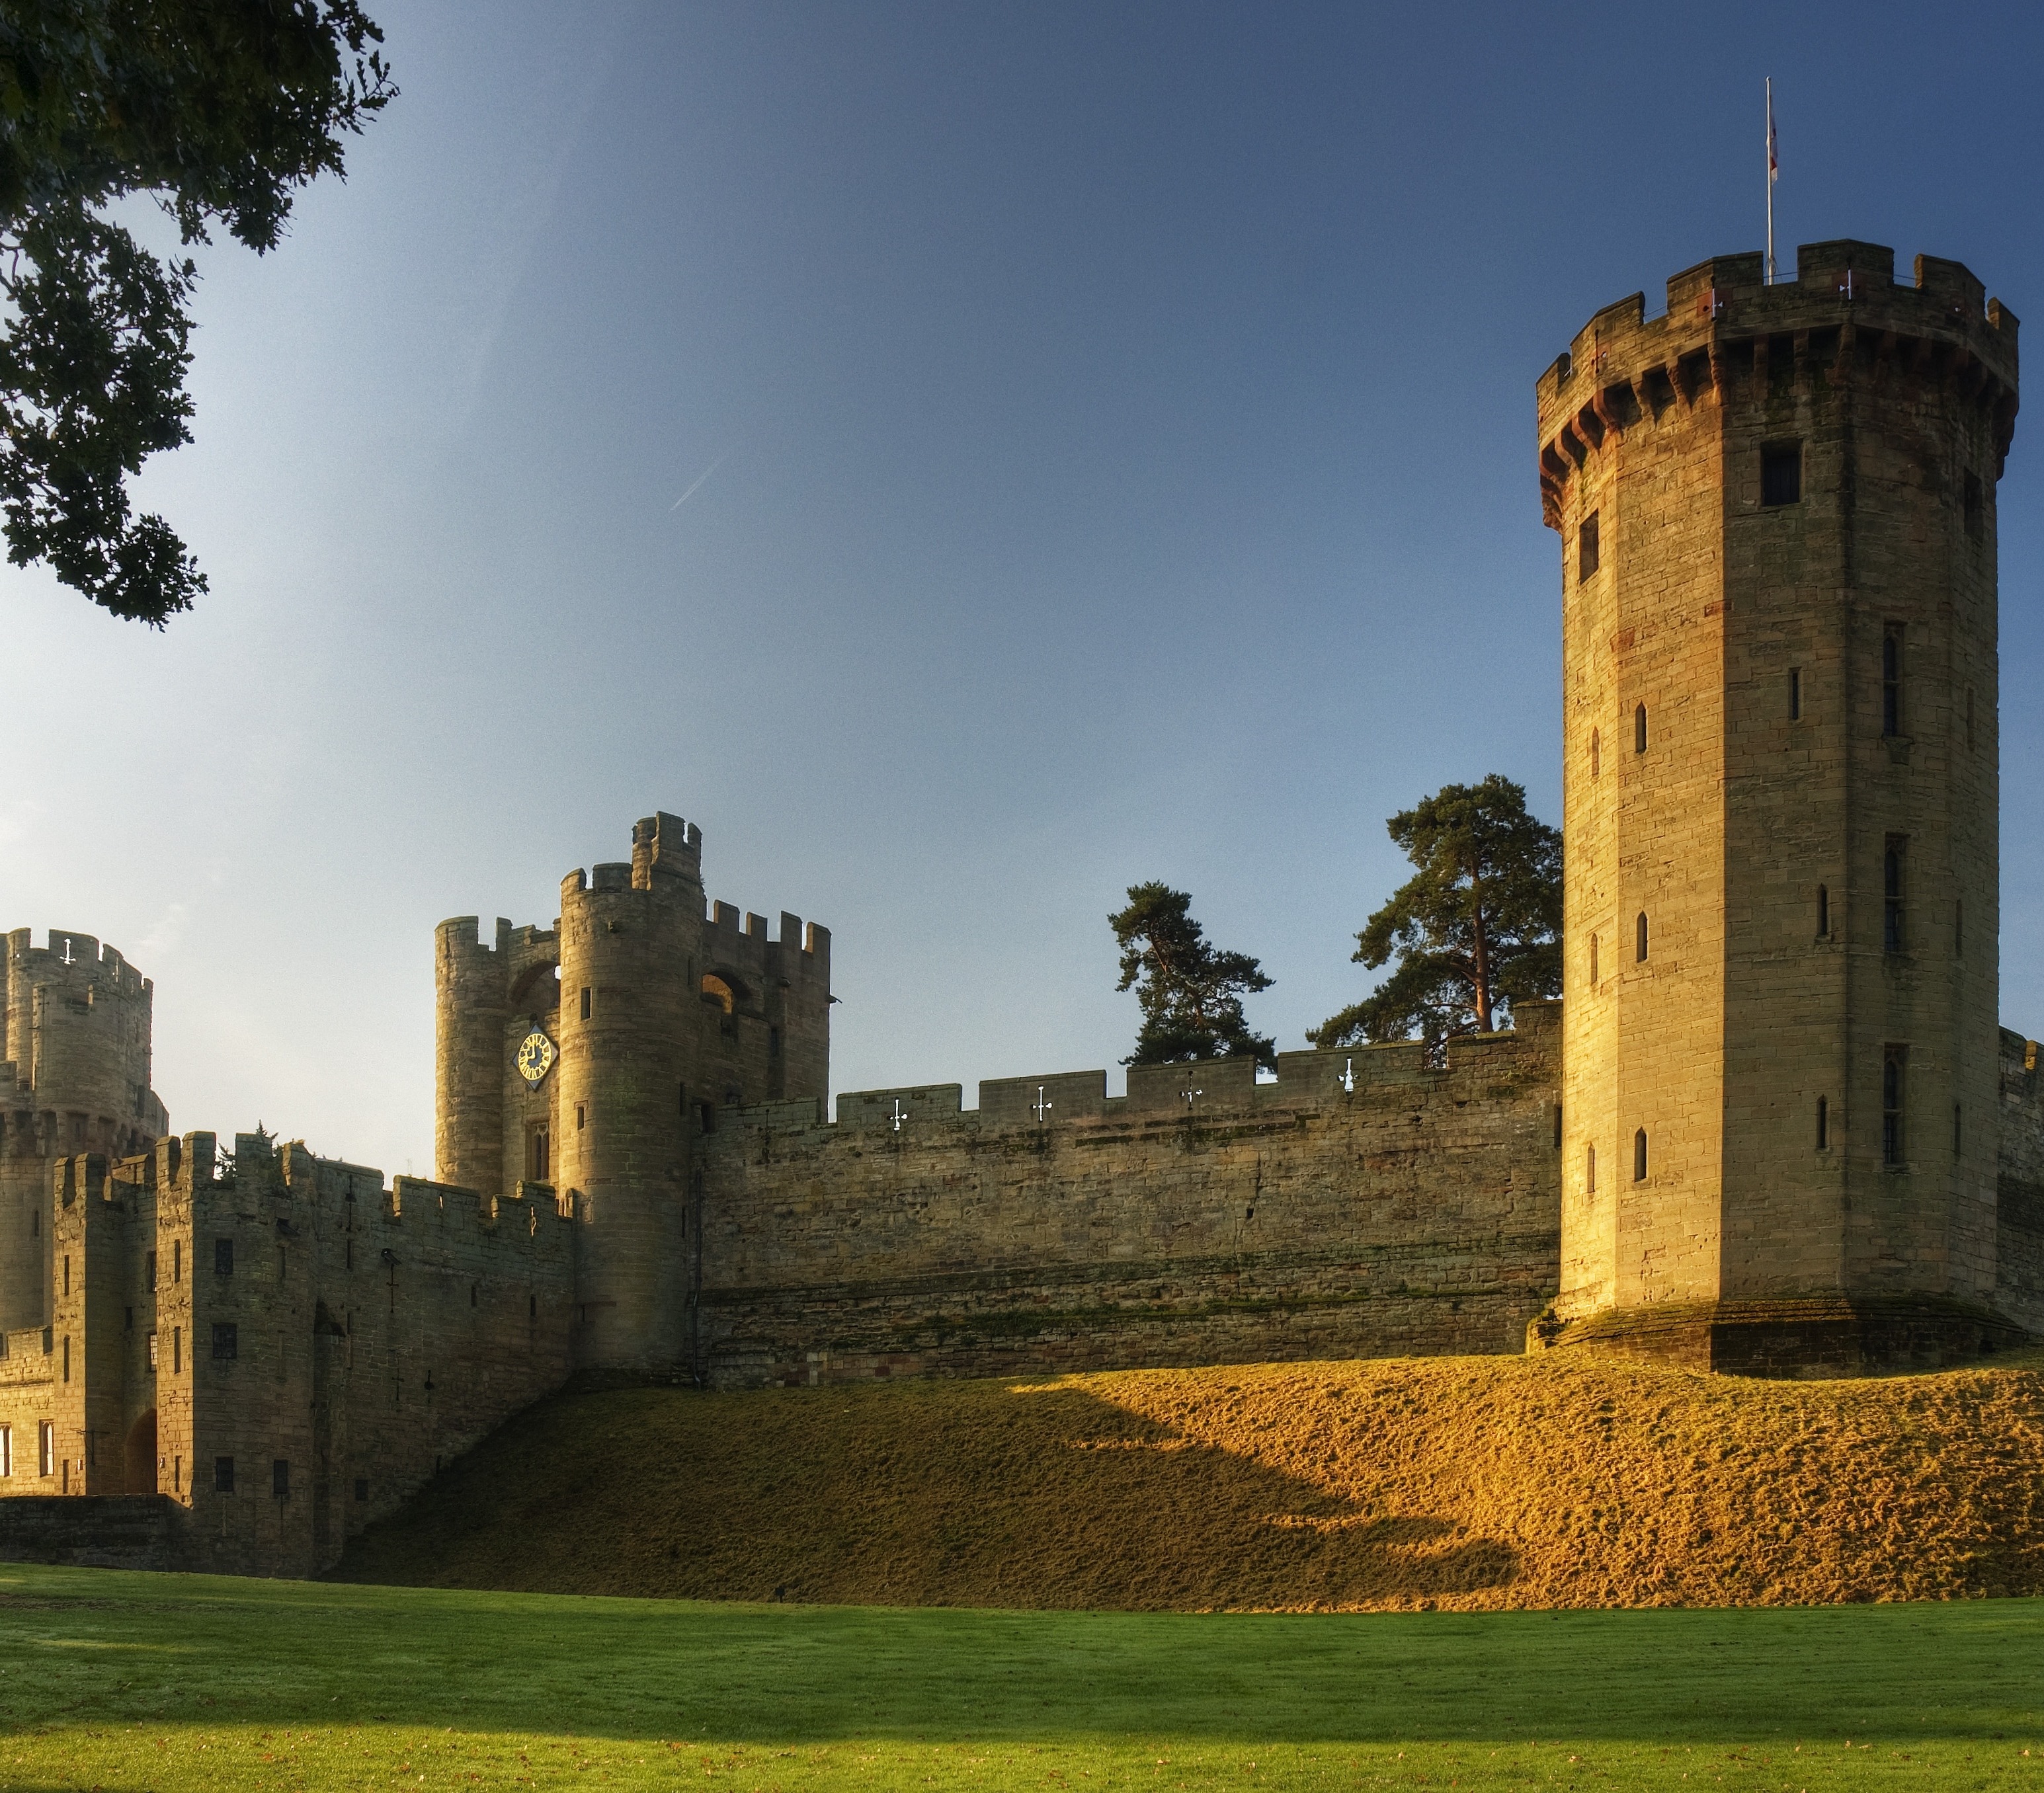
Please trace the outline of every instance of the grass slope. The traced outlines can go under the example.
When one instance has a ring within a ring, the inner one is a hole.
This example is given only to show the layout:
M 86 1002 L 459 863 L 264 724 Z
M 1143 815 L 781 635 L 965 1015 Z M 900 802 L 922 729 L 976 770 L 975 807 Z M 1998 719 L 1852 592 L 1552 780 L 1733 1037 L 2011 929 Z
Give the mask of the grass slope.
M 638 1390 L 561 1399 L 539 1406 L 437 1480 L 408 1510 L 359 1542 L 340 1572 L 352 1580 L 629 1595 L 1025 1608 L 1320 1610 L 1807 1603 L 2044 1593 L 2044 1355 L 1932 1376 L 1812 1384 L 1738 1380 L 1563 1353 L 1538 1358 L 1403 1360 L 1083 1375 L 1049 1382 L 958 1381 L 721 1394 Z
M 0 1784 L 20 1793 L 64 1789 L 199 1793 L 671 1788 L 686 1783 L 747 1789 L 1438 1787 L 1480 1789 L 1857 1790 L 2044 1788 L 2044 1603 L 2007 1601 L 1873 1607 L 1347 1615 L 1029 1613 L 645 1602 L 154 1576 L 0 1565 Z

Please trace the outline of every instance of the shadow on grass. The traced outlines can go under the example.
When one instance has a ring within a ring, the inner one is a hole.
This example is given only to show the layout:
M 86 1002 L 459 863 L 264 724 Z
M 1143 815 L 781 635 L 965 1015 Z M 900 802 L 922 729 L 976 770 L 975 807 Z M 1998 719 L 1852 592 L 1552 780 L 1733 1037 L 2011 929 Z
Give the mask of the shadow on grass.
M 355 1541 L 336 1580 L 663 1597 L 933 1606 L 1167 1611 L 1413 1603 L 1509 1585 L 1520 1569 L 1516 1549 L 1433 1515 L 1367 1512 L 1246 1454 L 1199 1444 L 1074 1386 L 989 1384 L 794 1390 L 732 1396 L 634 1390 L 544 1403 L 442 1475 L 402 1512 Z

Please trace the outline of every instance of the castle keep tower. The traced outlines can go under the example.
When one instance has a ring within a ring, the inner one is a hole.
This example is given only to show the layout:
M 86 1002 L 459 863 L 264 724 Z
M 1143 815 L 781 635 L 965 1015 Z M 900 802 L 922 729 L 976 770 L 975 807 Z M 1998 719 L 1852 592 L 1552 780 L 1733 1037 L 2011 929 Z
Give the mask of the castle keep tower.
M 153 987 L 113 949 L 83 933 L 52 929 L 43 948 L 33 946 L 32 929 L 9 932 L 0 964 L 0 1329 L 44 1325 L 48 1319 L 52 1240 L 45 1218 L 53 1166 L 59 1157 L 87 1152 L 109 1155 L 141 1152 L 169 1130 L 163 1106 L 150 1087 Z
M 635 825 L 631 862 L 601 864 L 563 881 L 561 914 L 549 931 L 498 920 L 493 946 L 482 944 L 478 917 L 455 918 L 436 930 L 438 1177 L 485 1194 L 559 1194 L 577 1219 L 575 1361 L 578 1369 L 667 1375 L 688 1371 L 694 1361 L 694 1282 L 701 1218 L 693 1143 L 731 1106 L 828 1094 L 829 933 L 784 912 L 778 942 L 768 940 L 766 920 L 717 903 L 705 914 L 699 830 L 663 812 Z
M 1538 384 L 1539 474 L 1546 520 L 1563 539 L 1566 873 L 1562 1334 L 1728 1371 L 1804 1373 L 1946 1361 L 2010 1333 L 1996 1313 L 1998 842 L 1996 491 L 2017 410 L 2016 321 L 1961 264 L 1919 256 L 1913 285 L 1896 285 L 1889 249 L 1845 240 L 1803 247 L 1794 282 L 1765 286 L 1758 254 L 1716 258 L 1669 281 L 1666 316 L 1647 321 L 1641 294 L 1600 311 Z

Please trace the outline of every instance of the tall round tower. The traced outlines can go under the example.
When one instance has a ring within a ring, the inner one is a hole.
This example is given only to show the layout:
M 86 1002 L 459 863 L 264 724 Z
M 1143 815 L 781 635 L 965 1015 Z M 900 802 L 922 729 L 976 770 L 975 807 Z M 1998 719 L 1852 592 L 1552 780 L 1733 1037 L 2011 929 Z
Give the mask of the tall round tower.
M 478 917 L 465 916 L 442 922 L 436 931 L 436 1159 L 437 1179 L 494 1196 L 505 1189 L 504 1037 L 509 1008 L 510 922 L 498 919 L 494 947 L 481 943 Z
M 578 1232 L 578 1365 L 584 1369 L 659 1373 L 686 1361 L 687 1182 L 692 1131 L 688 1089 L 701 1030 L 698 951 L 704 908 L 699 831 L 664 812 L 636 824 L 631 864 L 601 864 L 563 880 L 559 923 L 560 988 L 555 1182 L 576 1201 Z
M 1669 281 L 1666 316 L 1647 321 L 1641 294 L 1600 311 L 1538 384 L 1540 476 L 1546 520 L 1562 536 L 1566 875 L 1562 1342 L 1593 1342 L 1741 1373 L 1812 1374 L 1949 1360 L 2010 1330 L 1992 1309 L 1996 1261 L 1998 832 L 1996 492 L 2017 409 L 2016 321 L 1959 263 L 1919 257 L 1913 286 L 1895 283 L 1891 250 L 1846 240 L 1803 247 L 1795 282 L 1765 286 L 1759 255 L 1717 258 Z

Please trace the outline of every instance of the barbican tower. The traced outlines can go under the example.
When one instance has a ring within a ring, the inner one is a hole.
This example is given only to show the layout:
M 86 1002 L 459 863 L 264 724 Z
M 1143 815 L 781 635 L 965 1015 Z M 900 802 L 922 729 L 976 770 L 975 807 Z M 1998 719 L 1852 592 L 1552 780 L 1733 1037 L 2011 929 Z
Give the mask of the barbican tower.
M 493 945 L 481 941 L 478 917 L 454 918 L 436 931 L 437 1177 L 484 1194 L 551 1197 L 576 1227 L 574 1367 L 584 1372 L 688 1377 L 700 1367 L 695 1290 L 702 1223 L 695 1142 L 735 1105 L 824 1097 L 828 1091 L 829 931 L 783 912 L 778 941 L 769 939 L 765 917 L 704 900 L 701 831 L 664 812 L 635 825 L 631 862 L 598 864 L 563 880 L 560 914 L 550 930 L 498 920 Z
M 1648 321 L 1639 294 L 1600 312 L 1538 383 L 1539 466 L 1545 519 L 1562 539 L 1566 872 L 1560 1337 L 1736 1373 L 1834 1373 L 1950 1361 L 2016 1335 L 1996 1310 L 1998 815 L 1996 494 L 2017 409 L 2017 322 L 1961 264 L 1919 256 L 1912 285 L 1896 282 L 1891 250 L 1840 240 L 1801 248 L 1794 282 L 1765 284 L 1760 255 L 1718 257 L 1669 281 L 1665 315 Z

